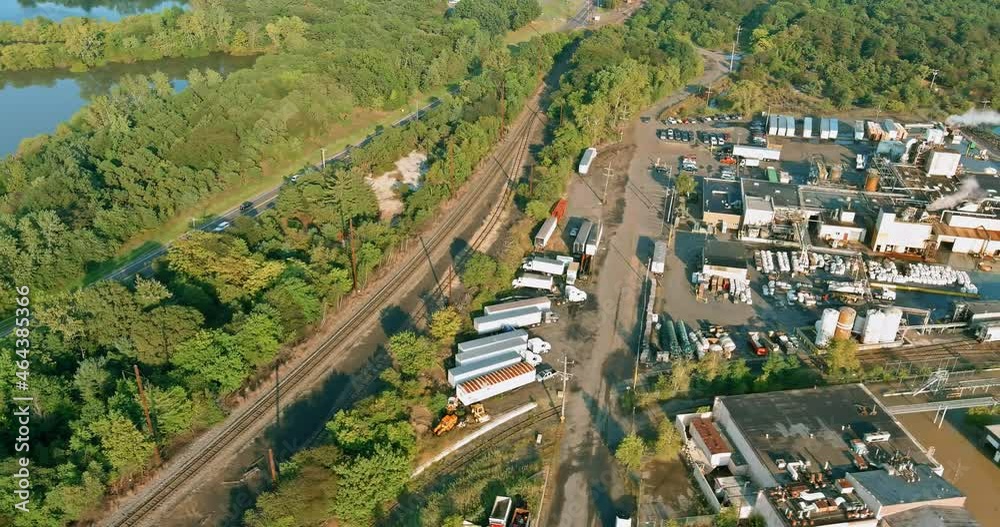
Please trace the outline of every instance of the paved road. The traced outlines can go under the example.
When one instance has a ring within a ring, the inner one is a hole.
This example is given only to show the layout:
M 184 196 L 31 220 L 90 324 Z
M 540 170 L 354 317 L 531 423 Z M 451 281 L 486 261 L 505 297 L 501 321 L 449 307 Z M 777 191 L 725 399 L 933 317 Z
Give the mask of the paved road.
M 621 411 L 619 386 L 623 380 L 632 378 L 640 330 L 640 313 L 644 304 L 642 285 L 646 261 L 651 256 L 653 240 L 660 238 L 664 182 L 650 172 L 647 158 L 624 159 L 630 151 L 623 151 L 615 179 L 610 184 L 607 206 L 602 206 L 599 194 L 592 189 L 604 185 L 592 176 L 575 178 L 570 187 L 568 216 L 575 218 L 604 218 L 606 243 L 597 259 L 598 269 L 585 286 L 597 302 L 578 312 L 565 326 L 564 340 L 576 365 L 570 370 L 574 375 L 570 396 L 567 400 L 566 428 L 560 450 L 552 503 L 546 525 L 589 527 L 612 525 L 617 512 L 634 509 L 632 484 L 623 479 L 613 457 L 613 449 L 632 428 L 632 415 Z M 701 52 L 706 59 L 705 74 L 694 83 L 705 85 L 720 78 L 726 71 L 719 54 Z M 682 90 L 658 102 L 654 110 L 671 105 L 689 95 Z M 625 145 L 632 144 L 631 136 L 636 133 L 648 133 L 647 127 L 634 126 L 625 135 Z M 648 196 L 658 196 L 656 203 Z

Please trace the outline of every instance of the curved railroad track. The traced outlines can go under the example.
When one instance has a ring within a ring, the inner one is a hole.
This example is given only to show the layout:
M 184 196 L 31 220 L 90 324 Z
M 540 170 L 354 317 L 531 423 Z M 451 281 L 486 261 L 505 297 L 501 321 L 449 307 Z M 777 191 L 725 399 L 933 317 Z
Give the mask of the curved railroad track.
M 355 335 L 366 330 L 398 291 L 420 274 L 417 269 L 426 264 L 426 256 L 418 247 L 378 289 L 368 293 L 369 297 L 339 328 L 283 375 L 278 385 L 270 388 L 255 401 L 231 414 L 226 425 L 213 433 L 198 450 L 172 460 L 158 481 L 141 491 L 106 520 L 103 524 L 115 527 L 141 525 L 163 504 L 181 490 L 182 485 L 225 448 L 263 419 L 272 420 L 276 393 L 289 393 L 302 383 L 323 361 L 343 355 L 351 348 L 343 343 L 352 342 Z M 515 185 L 509 174 L 522 162 L 536 117 L 536 110 L 526 105 L 524 112 L 508 133 L 507 137 L 477 171 L 479 177 L 473 176 L 448 208 L 442 221 L 424 241 L 430 254 L 440 252 L 466 226 L 467 216 L 496 195 L 493 188 L 502 184 L 502 198 L 487 219 L 487 228 L 495 225 Z M 513 157 L 515 165 L 508 165 L 504 162 Z M 482 243 L 482 237 L 477 237 L 478 243 Z

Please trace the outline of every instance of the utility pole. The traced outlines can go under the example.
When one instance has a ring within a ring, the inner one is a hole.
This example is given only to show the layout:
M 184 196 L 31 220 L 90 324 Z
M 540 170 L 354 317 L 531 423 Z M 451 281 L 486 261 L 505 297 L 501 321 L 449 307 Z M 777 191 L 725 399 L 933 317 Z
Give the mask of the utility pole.
M 988 99 L 986 99 L 979 101 L 983 104 L 983 108 L 981 108 L 985 111 L 986 110 L 988 105 L 991 104 L 992 101 Z
M 352 217 L 349 221 L 349 239 L 351 256 L 352 276 L 352 281 L 353 285 L 352 290 L 357 290 L 357 271 L 356 256 L 354 244 L 354 238 L 353 221 Z
M 734 69 L 735 53 L 738 43 L 739 37 L 741 30 L 741 25 L 738 25 L 737 30 L 736 38 L 734 42 L 731 55 L 730 68 L 731 73 Z
M 604 171 L 605 179 L 605 184 L 603 192 L 601 201 L 602 205 L 606 204 L 606 196 L 610 178 L 614 176 L 614 171 L 611 167 L 610 163 L 606 167 Z
M 565 423 L 565 414 L 567 394 L 567 389 L 568 381 L 571 376 L 568 372 L 568 366 L 571 364 L 575 364 L 575 361 L 570 361 L 565 354 L 562 360 L 564 368 L 562 374 L 563 379 L 562 396 L 562 404 L 560 416 L 560 421 Z
M 269 469 L 271 477 L 273 483 L 277 483 L 277 471 L 272 448 L 268 448 L 268 457 Z
M 326 153 L 325 155 L 326 150 L 325 148 L 321 148 L 321 170 L 325 169 Z
M 939 73 L 941 71 L 937 69 L 933 69 L 932 71 L 931 69 L 932 75 L 930 90 L 934 92 L 936 77 Z
M 138 393 L 140 398 L 140 402 L 144 413 L 146 423 L 153 441 L 154 465 L 159 466 L 162 461 L 160 455 L 159 449 L 156 443 L 156 438 L 151 419 L 148 403 L 141 379 L 140 371 L 138 365 L 134 364 L 134 373 L 138 389 Z

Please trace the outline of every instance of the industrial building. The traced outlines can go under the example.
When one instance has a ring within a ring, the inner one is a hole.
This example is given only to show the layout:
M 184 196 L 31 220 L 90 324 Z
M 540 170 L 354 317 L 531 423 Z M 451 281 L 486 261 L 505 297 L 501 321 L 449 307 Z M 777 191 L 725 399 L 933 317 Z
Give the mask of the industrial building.
M 740 243 L 715 240 L 708 240 L 703 250 L 703 256 L 702 275 L 707 276 L 717 276 L 730 279 L 746 280 L 748 275 L 747 253 L 745 247 Z
M 906 210 L 899 217 L 893 208 L 886 207 L 881 210 L 877 217 L 871 243 L 871 247 L 876 253 L 924 254 L 932 238 L 933 225 L 922 218 L 917 217 L 918 211 L 912 207 Z
M 704 201 L 703 206 L 703 220 L 707 225 L 721 228 L 722 232 L 738 229 L 743 215 L 743 204 L 741 194 L 741 187 L 740 182 L 709 178 L 703 178 L 702 196 Z
M 742 518 L 750 513 L 744 506 L 763 517 L 769 527 L 826 526 L 875 527 L 879 525 L 916 526 L 921 518 L 938 516 L 969 517 L 964 511 L 965 496 L 939 475 L 944 471 L 910 436 L 862 384 L 855 384 L 789 391 L 717 397 L 710 412 L 677 416 L 677 423 L 698 455 L 695 477 L 711 505 L 739 504 Z M 742 479 L 744 488 L 737 492 L 720 492 L 730 478 Z M 748 493 L 748 485 L 757 491 Z
M 866 230 L 857 217 L 855 211 L 844 208 L 833 211 L 828 211 L 820 216 L 816 233 L 818 238 L 833 246 L 841 246 L 851 243 L 864 243 Z
M 1000 463 L 1000 424 L 987 426 L 985 428 L 985 445 L 989 451 L 994 462 Z

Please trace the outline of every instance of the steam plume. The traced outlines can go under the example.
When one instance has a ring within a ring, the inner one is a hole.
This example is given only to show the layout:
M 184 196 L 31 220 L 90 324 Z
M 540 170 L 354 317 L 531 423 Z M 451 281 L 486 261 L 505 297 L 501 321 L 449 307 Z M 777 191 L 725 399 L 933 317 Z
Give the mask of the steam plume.
M 928 211 L 933 211 L 952 208 L 967 200 L 980 196 L 985 193 L 980 188 L 975 177 L 966 177 L 956 192 L 950 195 L 938 198 L 926 207 Z
M 992 109 L 986 110 L 976 109 L 972 109 L 963 114 L 949 116 L 946 120 L 946 124 L 952 125 L 963 126 L 992 125 L 1000 125 L 1000 113 Z

